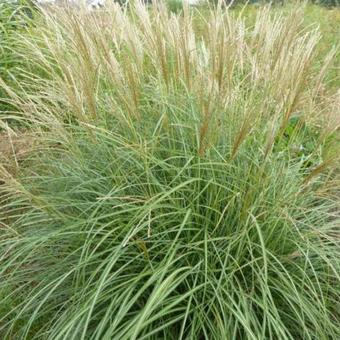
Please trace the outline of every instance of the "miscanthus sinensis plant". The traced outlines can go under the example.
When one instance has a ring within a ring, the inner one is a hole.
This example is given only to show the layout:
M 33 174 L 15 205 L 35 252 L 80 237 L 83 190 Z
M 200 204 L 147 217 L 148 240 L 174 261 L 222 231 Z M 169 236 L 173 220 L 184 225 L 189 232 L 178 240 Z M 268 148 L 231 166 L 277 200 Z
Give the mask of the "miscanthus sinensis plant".
M 155 2 L 150 8 L 136 1 L 127 8 L 115 4 L 99 12 L 56 8 L 45 13 L 38 25 L 19 35 L 15 51 L 26 62 L 15 90 L 2 80 L 1 85 L 8 95 L 7 101 L 15 110 L 3 114 L 2 123 L 13 119 L 36 135 L 37 146 L 20 166 L 15 177 L 2 165 L 0 228 L 0 292 L 1 296 L 0 329 L 3 339 L 290 339 L 339 339 L 339 180 L 336 154 L 339 101 L 337 94 L 327 94 L 322 81 L 336 52 L 332 50 L 320 68 L 315 61 L 319 35 L 316 29 L 303 27 L 303 10 L 297 8 L 287 16 L 272 15 L 269 7 L 260 10 L 253 26 L 247 28 L 243 20 L 220 6 L 203 15 L 186 7 L 178 14 L 169 13 L 162 3 Z

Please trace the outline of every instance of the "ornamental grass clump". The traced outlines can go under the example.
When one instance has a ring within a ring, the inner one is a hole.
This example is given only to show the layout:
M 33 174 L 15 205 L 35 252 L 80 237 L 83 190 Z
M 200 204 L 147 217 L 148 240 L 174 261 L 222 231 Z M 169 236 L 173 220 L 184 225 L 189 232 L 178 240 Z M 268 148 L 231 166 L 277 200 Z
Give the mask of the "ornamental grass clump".
M 3 114 L 2 122 L 15 118 L 35 135 L 38 146 L 20 163 L 16 177 L 3 165 L 2 172 L 0 223 L 0 294 L 2 298 L 0 313 L 0 333 L 4 339 L 268 339 L 339 339 L 339 179 L 337 154 L 338 94 L 325 91 L 323 81 L 336 51 L 332 51 L 320 70 L 315 63 L 318 30 L 303 27 L 303 9 L 296 9 L 288 16 L 272 15 L 270 8 L 261 9 L 253 26 L 247 27 L 242 18 L 218 6 L 203 16 L 199 31 L 192 20 L 201 14 L 185 6 L 180 14 L 170 13 L 162 3 L 155 2 L 150 8 L 138 1 L 127 8 L 115 4 L 103 10 L 92 12 L 55 8 L 44 13 L 43 24 L 22 34 L 15 49 L 16 54 L 25 58 L 27 65 L 21 69 L 21 85 L 14 90 L 3 80 L 1 85 L 8 95 L 7 101 L 15 110 Z

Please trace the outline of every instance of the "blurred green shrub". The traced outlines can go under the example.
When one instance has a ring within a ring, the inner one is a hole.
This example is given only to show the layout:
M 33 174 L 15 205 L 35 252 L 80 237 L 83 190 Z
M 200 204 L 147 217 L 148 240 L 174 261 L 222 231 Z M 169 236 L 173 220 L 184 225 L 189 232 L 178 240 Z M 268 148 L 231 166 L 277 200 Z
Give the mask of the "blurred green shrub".
M 17 41 L 17 34 L 22 32 L 24 30 L 31 24 L 36 8 L 32 2 L 28 0 L 21 0 L 16 2 L 2 1 L 0 3 L 0 78 L 7 83 L 12 83 L 12 76 L 18 69 L 18 67 L 23 60 L 12 51 Z M 6 101 L 6 94 L 3 89 L 0 88 L 0 113 L 9 109 L 10 107 Z

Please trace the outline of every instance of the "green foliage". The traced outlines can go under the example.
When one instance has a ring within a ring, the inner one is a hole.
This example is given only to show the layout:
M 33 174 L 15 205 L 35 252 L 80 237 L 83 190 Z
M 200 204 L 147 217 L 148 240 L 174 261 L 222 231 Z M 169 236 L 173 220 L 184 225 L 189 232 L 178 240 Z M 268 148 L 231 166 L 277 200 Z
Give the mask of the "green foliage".
M 15 63 L 13 55 L 10 50 L 10 47 L 8 46 L 8 42 L 10 38 L 11 31 L 14 29 L 11 17 L 13 13 L 13 9 L 9 5 L 5 3 L 1 3 L 0 6 L 0 78 L 7 78 L 7 73 Z M 0 89 L 0 101 L 5 95 L 2 89 Z M 2 106 L 1 101 L 0 103 L 0 109 Z
M 313 188 L 300 192 L 305 173 L 303 162 L 293 163 L 282 158 L 279 152 L 266 163 L 258 151 L 259 142 L 255 137 L 234 162 L 227 161 L 228 145 L 221 146 L 204 157 L 199 157 L 186 135 L 186 126 L 170 133 L 163 132 L 133 147 L 125 137 L 114 132 L 94 132 L 95 141 L 81 129 L 70 128 L 70 140 L 59 149 L 32 160 L 37 176 L 26 175 L 22 190 L 32 193 L 6 204 L 15 216 L 24 207 L 25 211 L 2 238 L 1 248 L 12 255 L 2 264 L 2 286 L 16 287 L 4 300 L 5 304 L 14 294 L 26 297 L 5 314 L 4 336 L 24 337 L 35 326 L 41 327 L 35 337 L 46 335 L 50 339 L 79 338 L 143 338 L 196 339 L 208 334 L 212 339 L 231 338 L 298 338 L 304 334 L 318 338 L 324 336 L 336 339 L 339 327 L 331 319 L 337 314 L 334 303 L 339 287 L 336 281 L 338 248 L 331 241 L 324 246 L 323 238 L 336 230 L 328 211 L 334 205 L 330 200 L 316 198 Z M 12 227 L 20 236 L 12 235 Z M 309 327 L 302 329 L 302 322 Z M 174 107 L 174 114 L 180 112 Z
M 18 39 L 20 39 L 19 34 L 28 28 L 28 26 L 32 24 L 32 20 L 34 12 L 34 7 L 26 1 L 22 1 L 18 3 L 5 2 L 0 2 L 0 79 L 14 86 L 13 79 L 20 73 L 19 68 L 23 61 L 14 51 Z M 10 105 L 3 100 L 7 98 L 7 93 L 0 87 L 0 112 L 11 109 Z
M 254 4 L 264 4 L 269 3 L 275 5 L 281 5 L 288 4 L 294 2 L 295 1 L 289 0 L 242 0 L 225 0 L 227 1 L 223 1 L 227 4 L 238 5 L 247 3 Z M 322 5 L 332 7 L 338 6 L 340 5 L 340 1 L 338 0 L 309 0 L 310 3 L 314 3 L 318 5 Z M 218 0 L 213 0 L 211 1 L 218 4 Z
M 333 112 L 333 96 L 320 95 L 324 75 L 315 64 L 318 33 L 303 28 L 300 9 L 294 9 L 287 17 L 273 16 L 269 8 L 261 9 L 253 26 L 247 29 L 244 21 L 221 9 L 207 13 L 202 22 L 202 33 L 195 33 L 191 13 L 172 14 L 156 4 L 150 9 L 138 4 L 128 9 L 114 6 L 111 12 L 92 13 L 58 9 L 13 47 L 16 54 L 27 57 L 19 77 L 20 89 L 7 82 L 0 83 L 18 110 L 12 115 L 19 121 L 24 121 L 36 138 L 37 147 L 18 167 L 16 177 L 1 165 L 0 227 L 0 339 L 191 339 L 340 339 L 338 299 L 340 284 L 340 257 L 338 223 L 338 165 L 328 154 L 338 142 L 334 136 L 337 127 L 318 122 L 318 112 Z
M 317 0 L 313 1 L 317 4 L 319 4 L 329 6 L 338 6 L 340 5 L 340 1 L 338 0 Z
M 317 152 L 319 144 L 319 140 L 318 131 L 313 129 L 307 125 L 297 117 L 292 117 L 283 131 L 281 135 L 277 136 L 276 140 L 275 147 L 276 152 L 285 152 L 288 157 L 293 157 L 295 161 L 301 164 L 304 171 L 310 167 L 315 166 L 315 164 L 321 164 L 323 160 L 321 155 Z
M 167 6 L 171 12 L 176 13 L 178 13 L 182 11 L 183 9 L 183 1 L 181 0 L 171 0 L 167 1 Z

